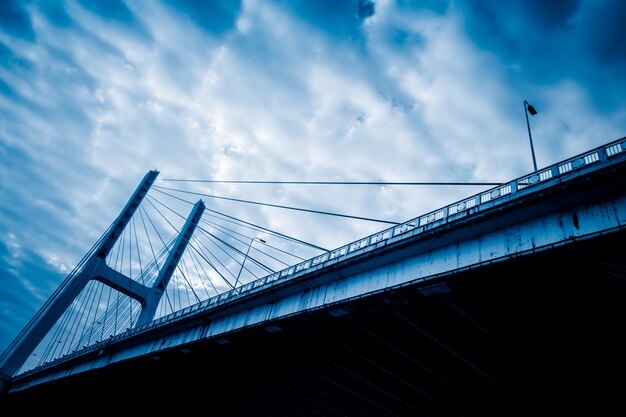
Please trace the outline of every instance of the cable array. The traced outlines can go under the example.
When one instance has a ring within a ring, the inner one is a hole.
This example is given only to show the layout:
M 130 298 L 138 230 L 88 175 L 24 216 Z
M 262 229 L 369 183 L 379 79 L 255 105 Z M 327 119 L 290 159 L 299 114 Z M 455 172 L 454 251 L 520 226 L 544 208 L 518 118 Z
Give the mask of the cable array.
M 213 209 L 207 208 L 188 244 L 187 249 L 177 265 L 158 306 L 155 318 L 169 314 L 248 282 L 325 251 L 325 248 Z M 194 203 L 155 187 L 145 197 L 104 261 L 109 267 L 146 287 L 152 287 L 157 279 Z M 36 360 L 30 360 L 31 366 L 39 366 L 96 343 L 106 340 L 135 326 L 142 307 L 138 301 L 104 283 L 91 279 L 32 354 Z M 105 233 L 63 283 L 62 287 L 67 285 L 91 257 Z

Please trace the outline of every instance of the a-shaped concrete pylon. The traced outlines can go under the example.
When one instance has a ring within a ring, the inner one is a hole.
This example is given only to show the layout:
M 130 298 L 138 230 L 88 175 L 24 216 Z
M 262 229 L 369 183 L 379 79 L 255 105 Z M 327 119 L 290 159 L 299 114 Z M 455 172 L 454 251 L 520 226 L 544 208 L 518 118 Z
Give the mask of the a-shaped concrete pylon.
M 80 267 L 70 274 L 50 298 L 42 307 L 0 357 L 0 384 L 14 376 L 46 335 L 85 287 L 90 280 L 96 280 L 140 302 L 142 309 L 137 325 L 141 325 L 152 320 L 161 297 L 205 209 L 204 203 L 200 200 L 196 203 L 169 254 L 153 287 L 147 287 L 114 270 L 107 265 L 105 260 L 149 190 L 160 172 L 154 170 L 147 173 L 120 214 L 106 233 Z

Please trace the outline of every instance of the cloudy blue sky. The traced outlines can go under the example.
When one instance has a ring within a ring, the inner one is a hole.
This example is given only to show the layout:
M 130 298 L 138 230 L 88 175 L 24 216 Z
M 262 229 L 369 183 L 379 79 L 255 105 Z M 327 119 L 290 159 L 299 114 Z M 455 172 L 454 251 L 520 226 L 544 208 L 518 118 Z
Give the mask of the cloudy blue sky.
M 286 180 L 501 182 L 533 170 L 522 100 L 527 99 L 540 111 L 531 121 L 538 165 L 545 166 L 626 135 L 626 3 L 620 0 L 457 0 L 360 0 L 204 0 L 66 0 L 1 0 L 0 11 L 0 350 L 4 349 L 112 221 L 146 171 L 157 168 L 162 178 Z M 486 187 L 321 187 L 214 185 L 203 189 L 220 195 L 402 221 L 480 191 Z M 212 201 L 210 206 L 325 247 L 334 247 L 382 229 L 384 225 Z

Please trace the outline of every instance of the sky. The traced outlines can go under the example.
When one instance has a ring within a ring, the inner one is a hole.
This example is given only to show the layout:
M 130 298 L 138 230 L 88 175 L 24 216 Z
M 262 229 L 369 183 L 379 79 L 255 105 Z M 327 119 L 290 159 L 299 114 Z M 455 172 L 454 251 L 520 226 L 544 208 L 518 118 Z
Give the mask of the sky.
M 626 3 L 620 0 L 465 0 L 315 0 L 191 0 L 25 1 L 1 0 L 0 11 L 0 351 L 6 347 L 115 218 L 145 173 L 156 168 L 161 178 L 229 180 L 468 182 L 506 182 L 533 170 L 523 102 L 527 99 L 539 112 L 530 121 L 538 166 L 546 166 L 626 135 Z M 271 185 L 205 184 L 201 191 L 231 197 L 403 222 L 488 188 L 479 186 L 283 186 Z M 206 205 L 323 247 L 334 248 L 387 227 L 382 224 L 206 199 Z

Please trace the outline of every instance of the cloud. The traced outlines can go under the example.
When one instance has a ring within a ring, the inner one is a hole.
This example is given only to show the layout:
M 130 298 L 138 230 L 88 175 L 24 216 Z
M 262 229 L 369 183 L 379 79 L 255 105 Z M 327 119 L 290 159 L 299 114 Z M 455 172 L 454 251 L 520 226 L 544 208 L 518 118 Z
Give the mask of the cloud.
M 26 248 L 20 246 L 15 239 L 15 235 L 4 233 L 0 242 L 0 278 L 3 288 L 0 297 L 0 339 L 4 348 L 28 322 L 34 315 L 37 309 L 52 293 L 63 277 L 61 273 L 49 265 L 44 258 Z M 28 276 L 23 272 L 28 271 Z
M 516 0 L 508 3 L 506 9 L 495 3 L 486 1 L 460 2 L 457 5 L 462 14 L 468 33 L 478 46 L 495 53 L 504 65 L 510 65 L 521 73 L 510 75 L 514 78 L 519 77 L 541 86 L 548 86 L 563 79 L 579 80 L 588 89 L 596 107 L 603 111 L 613 111 L 622 106 L 622 98 L 626 90 L 626 81 L 617 75 L 624 72 L 626 63 L 625 45 L 615 41 L 626 36 L 626 30 L 621 22 L 626 16 L 626 5 L 622 2 L 611 1 L 573 0 L 550 2 Z
M 12 263 L 5 240 L 1 269 L 9 281 L 18 283 L 0 299 L 8 309 L 21 303 L 17 298 L 28 282 L 44 291 L 24 298 L 17 314 L 30 315 L 51 285 L 58 284 L 67 268 L 71 269 L 112 222 L 148 169 L 159 169 L 160 177 L 241 180 L 507 181 L 532 169 L 522 102 L 526 98 L 540 111 L 531 121 L 539 165 L 555 162 L 624 135 L 626 116 L 620 39 L 623 29 L 618 24 L 624 8 L 613 2 L 563 2 L 531 8 L 526 2 L 511 2 L 511 9 L 485 2 L 327 1 L 158 2 L 148 0 L 128 2 L 30 2 L 25 6 L 3 2 L 0 36 L 0 217 L 0 235 L 21 247 L 24 262 Z M 197 192 L 397 221 L 406 220 L 477 192 L 482 188 L 337 187 L 212 184 L 177 185 Z M 203 198 L 209 207 L 331 249 L 379 230 L 386 226 Z M 150 192 L 185 216 L 190 205 Z M 2 332 L 0 346 L 8 343 L 21 327 L 16 320 Z M 607 32 L 598 29 L 597 21 L 607 21 Z M 192 202 L 201 197 L 185 195 Z
M 216 0 L 208 2 L 201 0 L 167 0 L 166 3 L 174 9 L 186 15 L 195 23 L 203 29 L 214 34 L 221 34 L 233 28 L 237 17 L 240 12 L 242 6 L 240 0 Z
M 278 0 L 277 2 L 283 10 L 288 10 L 298 19 L 300 24 L 311 25 L 314 30 L 319 30 L 325 35 L 333 37 L 336 41 L 339 39 L 348 39 L 353 41 L 361 39 L 361 26 L 362 20 L 372 16 L 375 12 L 375 4 L 373 1 L 359 0 L 351 0 L 339 2 L 331 0 L 321 0 L 313 2 L 302 0 L 289 1 L 287 0 Z
M 34 36 L 34 32 L 32 26 L 28 13 L 23 9 L 19 3 L 13 0 L 7 0 L 0 3 L 0 26 L 3 30 L 5 32 L 18 38 L 29 40 L 33 40 Z
M 357 8 L 357 15 L 360 19 L 364 19 L 373 16 L 375 13 L 375 5 L 374 1 L 368 0 L 359 0 L 359 2 Z

